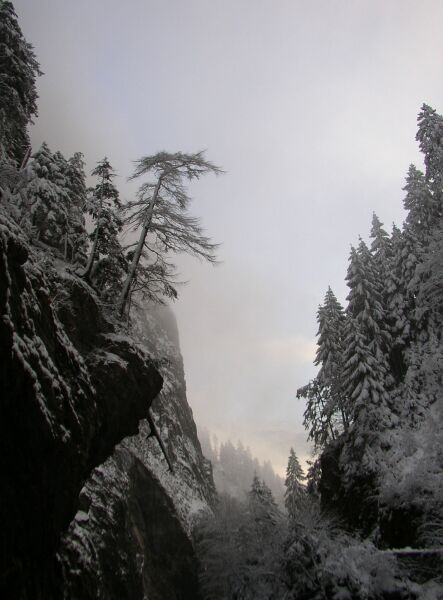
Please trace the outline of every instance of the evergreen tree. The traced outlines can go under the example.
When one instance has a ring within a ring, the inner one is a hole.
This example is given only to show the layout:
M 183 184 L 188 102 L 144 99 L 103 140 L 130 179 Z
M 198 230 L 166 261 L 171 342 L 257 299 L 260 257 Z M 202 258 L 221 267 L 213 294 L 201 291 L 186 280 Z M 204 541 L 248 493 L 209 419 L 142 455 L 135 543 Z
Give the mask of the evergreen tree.
M 392 422 L 388 392 L 393 383 L 390 375 L 387 360 L 387 352 L 391 337 L 386 329 L 385 315 L 381 302 L 381 291 L 377 283 L 373 265 L 373 259 L 366 245 L 361 241 L 357 251 L 352 247 L 347 279 L 350 290 L 348 297 L 349 304 L 347 308 L 348 318 L 346 326 L 344 367 L 343 372 L 343 388 L 344 396 L 349 404 L 349 408 L 360 445 L 381 428 L 390 426 Z
M 205 598 L 236 598 L 244 597 L 243 592 L 249 587 L 247 558 L 248 548 L 248 540 L 246 536 L 247 526 L 247 519 L 243 505 L 237 500 L 225 494 L 218 496 L 218 501 L 212 513 L 207 513 L 202 516 L 194 529 L 194 542 L 201 567 L 200 582 Z
M 69 199 L 64 175 L 65 161 L 60 152 L 56 155 L 52 154 L 47 144 L 43 143 L 37 152 L 33 155 L 30 167 L 30 178 L 24 190 L 23 197 L 26 203 L 21 208 L 29 220 L 36 239 L 40 240 L 56 248 L 63 249 L 65 237 L 69 220 Z
M 391 254 L 385 274 L 385 286 L 384 291 L 387 317 L 391 339 L 391 347 L 389 361 L 393 376 L 397 384 L 403 380 L 407 366 L 405 351 L 410 342 L 410 318 L 408 315 L 408 300 L 405 280 L 403 278 L 402 271 L 403 265 L 402 258 L 402 254 L 404 246 L 403 233 L 393 224 L 390 242 Z
M 121 268 L 125 266 L 122 261 L 123 252 L 118 239 L 123 224 L 120 215 L 121 205 L 118 191 L 113 182 L 116 175 L 106 156 L 93 170 L 91 174 L 100 180 L 90 191 L 87 203 L 87 209 L 94 221 L 94 228 L 90 236 L 92 243 L 86 267 L 82 275 L 86 279 L 90 279 L 93 270 L 96 262 L 101 256 L 106 258 L 105 264 L 98 268 L 103 272 L 103 267 L 106 266 L 106 271 L 112 270 L 120 273 L 120 278 L 123 274 Z
M 423 247 L 427 246 L 433 227 L 439 223 L 441 212 L 438 203 L 432 193 L 423 173 L 411 164 L 406 177 L 406 183 L 403 189 L 406 193 L 403 203 L 406 211 L 408 212 L 405 223 L 409 231 L 421 245 Z
M 256 535 L 263 543 L 267 536 L 272 530 L 281 517 L 270 488 L 254 474 L 250 490 L 248 493 L 248 508 L 255 530 Z
M 27 131 L 27 126 L 37 114 L 37 94 L 35 85 L 36 77 L 42 75 L 32 47 L 24 38 L 12 3 L 6 0 L 0 0 L 0 158 L 3 158 L 3 152 L 9 157 L 13 159 L 20 165 L 29 146 L 29 139 Z
M 76 152 L 73 156 L 68 159 L 65 172 L 66 186 L 68 193 L 69 201 L 68 224 L 67 238 L 71 251 L 70 258 L 71 262 L 79 262 L 84 264 L 87 252 L 87 233 L 85 227 L 85 220 L 84 216 L 87 200 L 85 168 L 84 158 L 82 152 Z
M 324 303 L 318 310 L 317 319 L 319 324 L 317 345 L 318 345 L 315 364 L 321 367 L 316 378 L 307 385 L 297 389 L 297 397 L 306 399 L 306 407 L 304 415 L 304 424 L 309 430 L 309 436 L 317 446 L 323 446 L 330 438 L 335 439 L 337 433 L 348 428 L 349 420 L 346 410 L 346 405 L 343 400 L 342 388 L 343 352 L 345 317 L 342 307 L 329 286 L 326 293 Z
M 84 263 L 86 255 L 87 245 L 87 236 L 85 225 L 84 213 L 86 201 L 86 190 L 84 166 L 83 154 L 79 152 L 75 153 L 70 159 L 66 160 L 61 152 L 57 151 L 54 155 L 54 159 L 58 167 L 58 171 L 59 175 L 57 181 L 58 186 L 63 190 L 63 199 L 66 204 L 66 219 L 64 230 L 63 251 L 65 260 L 72 262 Z
M 308 431 L 308 438 L 313 441 L 317 449 L 323 447 L 331 439 L 335 439 L 336 435 L 336 431 L 333 426 L 333 415 L 330 410 L 334 404 L 331 398 L 331 392 L 330 387 L 320 384 L 318 378 L 315 378 L 306 385 L 299 388 L 296 395 L 298 399 L 303 398 L 306 402 L 303 425 Z
M 128 215 L 125 224 L 140 231 L 139 241 L 136 245 L 127 276 L 119 300 L 119 314 L 123 315 L 143 252 L 146 247 L 148 235 L 153 236 L 169 253 L 185 252 L 214 263 L 216 246 L 204 235 L 197 219 L 188 215 L 190 199 L 183 182 L 199 178 L 203 175 L 211 172 L 216 174 L 221 173 L 220 169 L 205 159 L 202 152 L 191 154 L 161 152 L 153 156 L 145 157 L 137 161 L 132 179 L 148 174 L 153 174 L 156 181 L 143 184 L 138 190 L 138 199 L 127 206 Z
M 434 109 L 424 103 L 418 117 L 418 129 L 416 138 L 419 143 L 420 149 L 424 155 L 424 161 L 426 169 L 426 179 L 429 183 L 435 201 L 441 214 L 443 201 L 443 116 L 439 115 Z
M 392 257 L 391 241 L 387 232 L 383 229 L 383 225 L 375 213 L 373 213 L 372 223 L 370 235 L 372 241 L 370 250 L 374 259 L 374 265 L 379 274 L 379 278 L 383 286 L 386 276 L 386 271 L 388 270 L 390 261 Z
M 249 593 L 245 593 L 243 597 L 252 600 L 257 599 L 278 598 L 279 581 L 277 560 L 280 552 L 283 520 L 268 486 L 255 475 L 250 490 L 247 496 L 247 519 L 245 531 L 245 539 L 247 550 L 246 557 L 248 569 L 248 581 Z
M 328 388 L 328 401 L 325 407 L 325 415 L 331 429 L 346 430 L 348 426 L 348 418 L 342 400 L 342 383 L 344 330 L 346 321 L 343 309 L 329 286 L 323 304 L 319 309 L 317 319 L 319 326 L 316 358 L 314 364 L 321 367 L 317 377 L 319 384 L 323 387 Z M 340 426 L 337 422 L 337 416 L 340 421 Z
M 285 495 L 285 506 L 291 519 L 294 519 L 299 511 L 303 506 L 306 496 L 306 489 L 303 483 L 305 476 L 293 448 L 291 448 L 287 467 L 285 483 L 286 490 Z

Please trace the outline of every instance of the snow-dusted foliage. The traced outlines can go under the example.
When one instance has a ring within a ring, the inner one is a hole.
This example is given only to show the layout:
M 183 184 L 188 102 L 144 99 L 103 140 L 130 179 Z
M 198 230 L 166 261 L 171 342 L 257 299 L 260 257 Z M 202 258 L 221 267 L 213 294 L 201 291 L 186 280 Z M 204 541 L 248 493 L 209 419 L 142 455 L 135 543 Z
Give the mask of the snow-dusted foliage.
M 356 538 L 343 531 L 339 524 L 321 513 L 318 506 L 314 504 L 306 505 L 299 512 L 296 519 L 292 522 L 290 534 L 286 543 L 284 566 L 289 590 L 285 598 L 292 600 L 308 599 L 361 600 L 371 600 L 389 598 L 408 600 L 423 598 L 437 600 L 440 587 L 433 582 L 423 585 L 418 585 L 408 580 L 403 567 L 395 552 L 378 549 L 373 542 Z
M 443 484 L 443 439 L 440 428 L 443 406 L 442 276 L 443 152 L 443 118 L 425 104 L 419 114 L 417 139 L 424 155 L 425 173 L 411 165 L 406 178 L 404 204 L 407 214 L 402 230 L 394 227 L 389 237 L 377 216 L 373 216 L 370 248 L 361 240 L 357 249 L 352 249 L 347 279 L 350 290 L 344 320 L 341 351 L 334 370 L 329 373 L 324 369 L 324 329 L 320 327 L 318 361 L 321 368 L 316 380 L 300 390 L 299 395 L 308 399 L 308 406 L 328 406 L 331 388 L 340 374 L 339 398 L 350 424 L 334 437 L 321 411 L 307 410 L 306 423 L 317 445 L 321 474 L 318 487 L 323 508 L 337 512 L 349 526 L 359 528 L 365 537 L 364 541 L 348 540 L 343 548 L 344 537 L 334 541 L 336 552 L 328 554 L 328 540 L 316 540 L 316 551 L 321 559 L 317 584 L 324 598 L 379 598 L 395 594 L 401 598 L 443 598 L 442 560 Z M 289 551 L 289 564 L 296 570 L 302 559 L 300 552 L 305 552 L 296 540 Z M 369 573 L 360 566 L 365 562 L 374 564 Z
M 305 476 L 293 448 L 291 448 L 287 467 L 285 483 L 286 490 L 285 493 L 285 506 L 290 518 L 296 518 L 297 513 L 306 501 L 306 489 L 304 484 Z
M 323 303 L 317 311 L 318 331 L 318 345 L 315 364 L 321 368 L 315 379 L 297 391 L 297 397 L 306 399 L 306 407 L 304 415 L 304 424 L 309 431 L 309 438 L 313 440 L 316 446 L 322 446 L 329 439 L 335 439 L 340 432 L 347 429 L 349 422 L 349 418 L 342 394 L 343 379 L 344 341 L 346 319 L 342 307 L 329 286 Z
M 16 166 L 20 166 L 26 154 L 29 144 L 27 126 L 37 114 L 37 94 L 35 82 L 41 72 L 32 47 L 24 38 L 12 3 L 6 0 L 0 0 L 0 162 L 8 158 L 16 162 Z
M 285 519 L 278 509 L 269 488 L 255 476 L 245 500 L 242 502 L 227 495 L 220 495 L 213 514 L 206 514 L 200 520 L 195 530 L 194 535 L 197 553 L 201 564 L 200 575 L 204 599 L 211 600 L 241 598 L 245 600 L 278 600 L 285 597 L 286 589 L 281 568 L 281 562 L 285 525 Z
M 91 173 L 99 179 L 96 186 L 90 189 L 86 207 L 94 222 L 94 228 L 90 235 L 91 246 L 87 263 L 82 276 L 87 280 L 91 280 L 105 302 L 112 305 L 115 301 L 121 287 L 123 278 L 127 270 L 127 260 L 119 240 L 119 236 L 122 230 L 121 205 L 118 191 L 113 182 L 116 175 L 106 156 L 97 165 Z

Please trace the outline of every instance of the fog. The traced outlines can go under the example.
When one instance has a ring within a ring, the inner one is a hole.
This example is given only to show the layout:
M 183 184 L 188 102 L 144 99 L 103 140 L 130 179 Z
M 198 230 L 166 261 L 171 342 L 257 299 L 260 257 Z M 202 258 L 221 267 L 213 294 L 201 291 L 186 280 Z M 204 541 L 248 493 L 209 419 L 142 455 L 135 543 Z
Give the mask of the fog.
M 343 304 L 346 296 L 345 277 L 350 246 L 368 235 L 373 210 L 389 229 L 393 220 L 401 225 L 404 177 L 410 162 L 421 164 L 415 140 L 416 116 L 423 101 L 443 111 L 443 78 L 441 73 L 443 4 L 437 0 L 346 1 L 250 0 L 93 0 L 14 0 L 24 36 L 32 43 L 45 75 L 39 79 L 39 116 L 31 133 L 34 149 L 44 140 L 67 155 L 83 150 L 89 170 L 106 154 L 120 175 L 118 182 L 123 198 L 130 199 L 136 186 L 126 183 L 134 159 L 162 150 L 192 152 L 207 148 L 207 157 L 227 171 L 223 176 L 206 178 L 192 186 L 193 214 L 199 215 L 207 232 L 221 245 L 217 268 L 185 258 L 177 260 L 184 285 L 174 308 L 179 324 L 189 399 L 197 422 L 224 439 L 242 440 L 260 460 L 270 459 L 277 471 L 283 474 L 291 444 L 304 460 L 310 451 L 302 425 L 303 404 L 295 398 L 296 390 L 316 373 L 312 363 L 315 352 L 316 310 L 330 284 Z

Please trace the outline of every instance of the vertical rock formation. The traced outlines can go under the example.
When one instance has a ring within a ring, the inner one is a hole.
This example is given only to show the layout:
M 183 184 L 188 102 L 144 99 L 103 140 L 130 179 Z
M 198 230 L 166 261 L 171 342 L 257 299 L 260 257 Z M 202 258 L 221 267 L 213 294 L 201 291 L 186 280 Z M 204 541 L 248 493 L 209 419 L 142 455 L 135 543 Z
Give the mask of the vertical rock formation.
M 194 518 L 200 510 L 209 510 L 215 494 L 209 462 L 203 457 L 191 411 L 186 398 L 186 388 L 175 320 L 169 309 L 150 307 L 136 310 L 133 316 L 135 336 L 157 359 L 164 382 L 163 389 L 152 405 L 153 416 L 174 470 L 170 472 L 167 463 L 155 438 L 149 436 L 150 430 L 147 421 L 141 421 L 139 434 L 124 440 L 109 459 L 95 470 L 82 491 L 80 498 L 80 509 L 64 538 L 59 555 L 59 562 L 62 568 L 65 592 L 68 598 L 90 599 L 97 598 L 109 599 L 198 600 L 199 596 L 196 559 L 189 536 Z
M 121 331 L 121 327 L 105 316 L 95 293 L 48 250 L 30 247 L 13 221 L 2 213 L 0 219 L 0 375 L 1 379 L 0 462 L 2 473 L 0 512 L 0 596 L 20 600 L 46 598 L 100 598 L 165 600 L 198 598 L 196 563 L 189 535 L 193 516 L 200 509 L 208 510 L 214 493 L 209 465 L 202 456 L 191 411 L 187 403 L 182 362 L 170 316 L 140 312 L 137 318 L 137 340 Z M 149 427 L 144 420 L 165 379 L 164 391 L 153 403 L 154 417 L 175 470 L 171 475 L 154 438 L 148 438 Z

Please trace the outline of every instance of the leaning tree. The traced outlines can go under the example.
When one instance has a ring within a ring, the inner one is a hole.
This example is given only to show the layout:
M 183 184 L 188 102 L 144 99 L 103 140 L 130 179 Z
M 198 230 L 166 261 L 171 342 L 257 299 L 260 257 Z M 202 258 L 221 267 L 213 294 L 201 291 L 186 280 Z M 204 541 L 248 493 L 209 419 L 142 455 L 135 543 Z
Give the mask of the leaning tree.
M 153 244 L 161 246 L 165 252 L 179 253 L 184 252 L 206 260 L 212 263 L 216 263 L 215 252 L 217 245 L 204 235 L 198 219 L 189 215 L 188 210 L 191 199 L 185 186 L 186 182 L 199 178 L 208 173 L 220 174 L 222 170 L 204 158 L 203 152 L 192 154 L 159 152 L 155 155 L 144 157 L 136 161 L 135 171 L 130 180 L 145 175 L 154 175 L 153 181 L 144 182 L 138 191 L 136 200 L 127 204 L 125 208 L 126 216 L 125 225 L 140 232 L 138 241 L 135 245 L 130 266 L 118 302 L 118 313 L 123 315 L 134 284 L 143 254 L 151 248 Z

